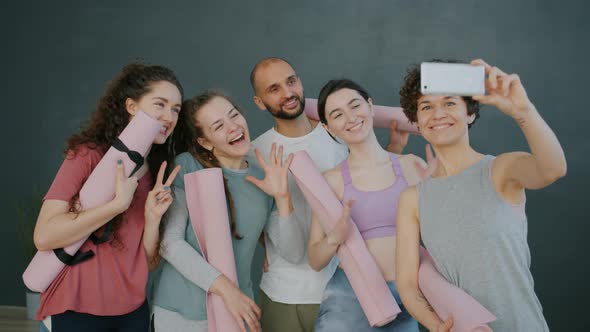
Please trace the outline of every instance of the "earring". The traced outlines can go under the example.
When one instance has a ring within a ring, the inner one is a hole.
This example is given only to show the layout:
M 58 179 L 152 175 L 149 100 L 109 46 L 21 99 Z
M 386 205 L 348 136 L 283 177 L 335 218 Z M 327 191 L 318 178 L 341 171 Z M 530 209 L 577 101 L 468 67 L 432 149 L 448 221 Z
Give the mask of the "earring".
M 212 161 L 214 156 L 213 151 L 214 151 L 214 147 L 211 147 L 213 148 L 209 151 L 210 155 L 208 156 L 208 160 L 211 161 Z

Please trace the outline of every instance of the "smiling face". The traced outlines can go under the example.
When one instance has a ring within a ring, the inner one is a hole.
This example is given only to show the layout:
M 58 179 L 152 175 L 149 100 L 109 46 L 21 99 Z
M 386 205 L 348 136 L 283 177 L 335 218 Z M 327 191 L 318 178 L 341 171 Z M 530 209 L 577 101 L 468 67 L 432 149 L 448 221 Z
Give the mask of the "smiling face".
M 216 96 L 197 111 L 194 115 L 196 125 L 200 127 L 202 133 L 202 137 L 197 138 L 197 142 L 206 149 L 210 151 L 213 150 L 214 155 L 219 159 L 229 158 L 230 159 L 241 158 L 247 155 L 250 149 L 250 138 L 246 120 L 231 102 L 221 96 Z
M 162 128 L 154 140 L 154 144 L 163 144 L 173 131 L 176 125 L 181 107 L 181 94 L 178 88 L 173 84 L 167 81 L 159 81 L 150 85 L 150 90 L 136 101 L 130 98 L 127 99 L 126 104 L 127 111 L 133 116 L 139 111 L 143 111 L 162 124 Z
M 399 92 L 400 98 L 400 105 L 411 123 L 418 123 L 418 115 L 423 106 L 418 104 L 421 101 L 429 100 L 431 98 L 438 100 L 443 97 L 450 98 L 450 96 L 423 96 L 421 92 L 421 78 L 420 65 L 411 65 L 408 68 Z M 455 97 L 453 102 L 461 107 L 466 107 L 468 115 L 473 115 L 474 116 L 473 120 L 470 120 L 469 129 L 473 126 L 479 117 L 480 104 L 470 96 L 463 96 L 459 98 Z M 444 61 L 434 59 L 429 62 L 448 63 L 457 63 L 457 61 L 450 60 Z M 456 99 L 461 99 L 460 101 Z
M 299 117 L 303 112 L 305 103 L 302 84 L 294 69 L 287 63 L 280 60 L 268 62 L 256 70 L 255 80 L 254 84 L 256 93 L 254 100 L 258 107 L 262 110 L 266 109 L 276 118 L 289 120 Z
M 446 96 L 426 95 L 419 98 L 417 102 L 417 124 L 423 137 L 430 143 L 436 146 L 440 146 L 451 145 L 468 136 L 468 125 L 475 120 L 475 114 L 468 115 L 467 106 L 463 98 L 455 96 Z
M 331 134 L 340 138 L 348 144 L 354 144 L 364 141 L 373 130 L 373 118 L 372 103 L 371 99 L 365 100 L 358 91 L 348 88 L 342 88 L 331 93 L 326 99 L 325 107 L 326 127 Z

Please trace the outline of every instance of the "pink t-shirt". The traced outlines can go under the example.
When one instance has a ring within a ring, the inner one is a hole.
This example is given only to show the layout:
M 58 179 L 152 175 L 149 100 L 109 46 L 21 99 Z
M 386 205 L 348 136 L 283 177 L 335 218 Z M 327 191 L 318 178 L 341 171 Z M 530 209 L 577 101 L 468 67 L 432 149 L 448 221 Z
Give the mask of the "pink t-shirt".
M 68 310 L 102 316 L 122 315 L 133 311 L 144 303 L 148 273 L 147 261 L 142 241 L 142 236 L 144 225 L 144 207 L 148 192 L 152 186 L 152 180 L 148 171 L 140 180 L 132 202 L 129 208 L 123 215 L 123 220 L 117 232 L 120 245 L 114 246 L 109 242 L 96 245 L 88 239 L 82 246 L 81 251 L 93 250 L 95 256 L 81 263 L 71 266 L 66 266 L 45 292 L 41 294 L 40 307 L 35 318 L 42 319 L 47 316 L 62 313 Z M 82 186 L 102 157 L 101 153 L 97 150 L 81 147 L 75 157 L 68 156 L 64 161 L 44 199 L 68 201 L 78 193 Z M 105 181 L 115 181 L 114 175 L 112 179 L 105 179 Z

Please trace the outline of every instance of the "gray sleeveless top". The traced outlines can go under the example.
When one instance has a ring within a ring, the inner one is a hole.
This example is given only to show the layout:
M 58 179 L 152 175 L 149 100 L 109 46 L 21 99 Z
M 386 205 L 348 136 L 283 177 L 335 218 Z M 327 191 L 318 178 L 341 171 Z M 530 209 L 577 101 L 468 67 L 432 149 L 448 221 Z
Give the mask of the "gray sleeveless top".
M 418 185 L 420 226 L 423 243 L 432 256 L 439 271 L 449 282 L 464 290 L 496 316 L 497 320 L 489 325 L 495 332 L 532 332 L 549 330 L 542 313 L 542 308 L 534 290 L 533 278 L 530 272 L 530 253 L 527 241 L 527 221 L 524 203 L 515 205 L 504 201 L 495 190 L 491 178 L 491 165 L 494 157 L 488 155 L 459 174 L 445 178 L 429 178 Z

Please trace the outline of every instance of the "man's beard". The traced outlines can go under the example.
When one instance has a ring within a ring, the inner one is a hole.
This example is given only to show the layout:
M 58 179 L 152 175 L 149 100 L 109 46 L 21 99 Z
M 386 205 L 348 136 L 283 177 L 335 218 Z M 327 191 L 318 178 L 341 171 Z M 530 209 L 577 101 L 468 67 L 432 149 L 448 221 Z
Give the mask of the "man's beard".
M 305 105 L 305 99 L 301 97 L 301 98 L 297 96 L 292 97 L 295 98 L 299 101 L 299 108 L 295 113 L 291 113 L 282 109 L 282 107 L 278 109 L 274 109 L 268 105 L 264 104 L 266 108 L 273 116 L 273 117 L 286 120 L 290 120 L 294 119 L 298 117 L 303 113 Z

